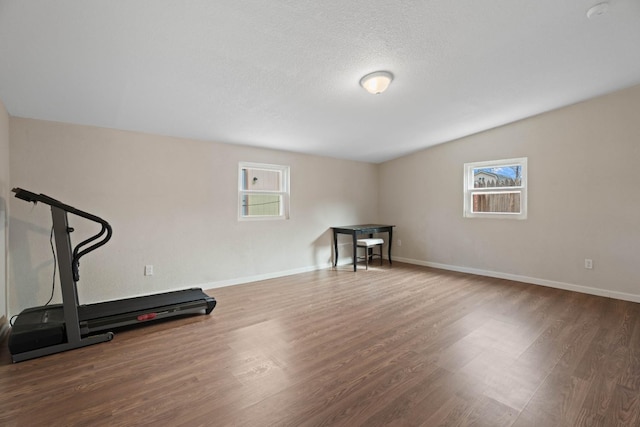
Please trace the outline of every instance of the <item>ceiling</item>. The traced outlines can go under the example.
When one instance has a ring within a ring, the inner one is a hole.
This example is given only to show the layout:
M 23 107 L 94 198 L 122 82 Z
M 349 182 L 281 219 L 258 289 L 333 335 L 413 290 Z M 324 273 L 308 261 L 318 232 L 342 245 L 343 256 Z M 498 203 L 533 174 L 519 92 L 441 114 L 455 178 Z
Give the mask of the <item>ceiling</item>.
M 325 0 L 218 0 L 214 1 L 126 0 L 0 0 L 0 96 L 10 115 L 244 145 L 263 147 L 378 163 L 457 138 L 640 83 L 640 0 L 609 0 L 609 12 L 588 20 L 586 11 L 600 0 L 423 0 Z M 389 70 L 396 76 L 387 93 L 368 95 L 358 84 L 361 76 L 376 70 Z

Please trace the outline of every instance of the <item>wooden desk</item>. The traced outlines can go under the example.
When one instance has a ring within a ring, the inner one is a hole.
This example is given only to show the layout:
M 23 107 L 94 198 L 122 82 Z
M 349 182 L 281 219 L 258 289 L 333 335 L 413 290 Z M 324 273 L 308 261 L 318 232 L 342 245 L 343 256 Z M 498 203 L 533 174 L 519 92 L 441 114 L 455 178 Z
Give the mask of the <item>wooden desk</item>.
M 388 256 L 389 264 L 392 263 L 391 257 L 392 235 L 394 225 L 368 224 L 364 224 L 362 225 L 355 225 L 335 227 L 331 227 L 333 231 L 334 248 L 335 252 L 334 267 L 337 267 L 338 257 L 338 249 L 337 234 L 347 234 L 352 236 L 353 246 L 353 268 L 355 272 L 357 269 L 357 235 L 367 234 L 370 238 L 375 233 L 379 233 L 388 232 Z

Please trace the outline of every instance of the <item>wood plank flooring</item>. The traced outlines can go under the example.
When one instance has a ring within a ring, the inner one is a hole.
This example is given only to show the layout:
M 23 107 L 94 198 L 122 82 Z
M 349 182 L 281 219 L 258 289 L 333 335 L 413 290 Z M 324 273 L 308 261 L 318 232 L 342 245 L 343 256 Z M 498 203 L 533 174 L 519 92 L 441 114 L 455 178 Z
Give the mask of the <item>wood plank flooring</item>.
M 640 304 L 513 282 L 396 263 L 353 272 L 348 266 L 209 291 L 219 302 L 211 316 L 198 316 L 117 332 L 114 341 L 12 365 L 6 344 L 0 348 L 0 426 L 74 425 L 83 426 L 179 425 L 192 426 L 445 426 L 640 426 Z

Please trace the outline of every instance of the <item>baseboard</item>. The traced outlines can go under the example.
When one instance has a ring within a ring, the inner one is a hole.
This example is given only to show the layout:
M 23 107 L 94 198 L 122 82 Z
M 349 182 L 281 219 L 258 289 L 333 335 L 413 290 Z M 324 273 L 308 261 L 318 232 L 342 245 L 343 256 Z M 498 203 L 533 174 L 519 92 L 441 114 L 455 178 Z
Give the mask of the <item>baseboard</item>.
M 325 269 L 334 267 L 331 261 L 329 263 L 276 272 L 237 278 L 226 280 L 205 283 L 197 285 L 192 285 L 205 289 L 212 289 L 255 282 L 293 275 Z M 352 265 L 353 262 L 351 258 L 344 258 L 338 262 L 338 266 Z
M 509 280 L 532 284 L 593 295 L 640 303 L 640 295 L 589 287 L 563 282 L 555 281 L 520 275 L 445 264 L 393 256 L 394 261 L 440 269 Z M 211 289 L 242 284 L 288 276 L 303 273 L 324 269 L 333 267 L 331 263 L 258 275 L 248 276 L 226 280 L 205 283 L 198 286 L 204 289 Z M 352 261 L 344 259 L 338 263 L 339 266 L 352 265 Z
M 195 285 L 204 289 L 212 289 L 260 281 L 293 275 L 303 273 L 315 271 L 331 267 L 331 263 L 321 265 L 311 266 L 288 270 L 257 275 L 243 277 L 226 280 L 204 283 L 205 284 Z
M 3 343 L 6 337 L 9 333 L 10 329 L 9 321 L 8 323 L 6 316 L 3 315 L 0 319 L 0 344 Z
M 589 287 L 563 282 L 549 280 L 519 275 L 479 269 L 459 266 L 438 263 L 399 257 L 393 257 L 394 260 L 411 264 L 465 273 L 510 280 L 565 290 L 606 297 L 633 302 L 640 302 L 640 295 Z

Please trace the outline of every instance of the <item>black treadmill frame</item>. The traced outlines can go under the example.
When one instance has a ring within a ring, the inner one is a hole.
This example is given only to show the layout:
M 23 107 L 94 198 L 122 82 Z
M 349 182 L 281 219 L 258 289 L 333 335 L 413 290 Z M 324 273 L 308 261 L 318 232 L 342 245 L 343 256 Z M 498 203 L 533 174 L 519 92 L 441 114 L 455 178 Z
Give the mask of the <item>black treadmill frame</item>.
M 80 306 L 77 293 L 78 270 L 80 257 L 105 244 L 111 237 L 112 231 L 110 226 L 104 219 L 64 204 L 43 194 L 38 194 L 19 188 L 14 188 L 15 197 L 31 202 L 43 202 L 51 207 L 52 217 L 61 290 L 63 302 L 66 342 L 23 352 L 12 354 L 12 362 L 18 362 L 112 340 L 114 336 L 112 331 L 89 335 L 93 332 L 179 315 L 202 312 L 209 314 L 216 305 L 216 299 L 205 294 L 198 288 L 119 300 Z M 81 242 L 73 251 L 70 235 L 73 231 L 68 222 L 68 212 L 101 224 L 102 228 L 98 234 Z M 80 251 L 81 247 L 102 237 L 106 231 L 107 235 L 102 239 L 88 248 Z M 190 297 L 199 291 L 200 295 L 195 300 L 183 301 L 188 292 Z M 120 304 L 127 307 L 120 314 L 113 308 Z M 149 306 L 156 302 L 161 302 L 161 306 Z M 104 316 L 105 309 L 110 312 Z M 81 318 L 79 308 L 83 314 Z

